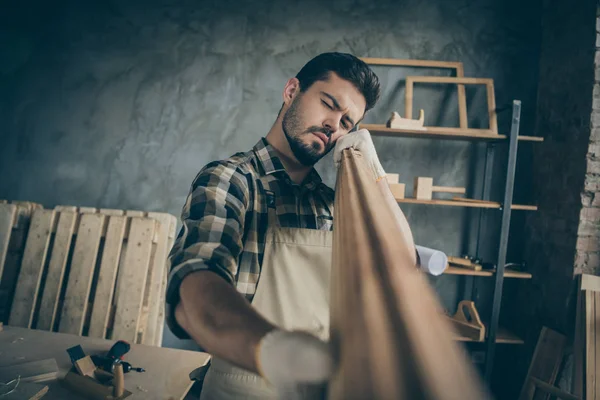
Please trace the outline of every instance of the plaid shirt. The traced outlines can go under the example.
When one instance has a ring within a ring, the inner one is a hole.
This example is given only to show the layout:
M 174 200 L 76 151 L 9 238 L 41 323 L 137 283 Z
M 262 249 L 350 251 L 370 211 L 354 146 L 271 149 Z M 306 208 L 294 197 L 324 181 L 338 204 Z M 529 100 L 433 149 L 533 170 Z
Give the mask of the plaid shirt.
M 268 225 L 268 209 L 274 207 L 280 226 L 285 227 L 332 230 L 334 191 L 323 183 L 318 173 L 313 168 L 301 185 L 294 184 L 271 146 L 263 137 L 250 151 L 236 154 L 226 160 L 211 162 L 203 168 L 194 180 L 182 212 L 182 227 L 168 257 L 171 267 L 166 297 L 167 309 L 167 323 L 174 334 L 181 338 L 189 337 L 175 321 L 174 310 L 179 301 L 179 287 L 182 280 L 187 274 L 202 270 L 213 271 L 232 283 L 250 302 L 253 298 L 260 275 Z

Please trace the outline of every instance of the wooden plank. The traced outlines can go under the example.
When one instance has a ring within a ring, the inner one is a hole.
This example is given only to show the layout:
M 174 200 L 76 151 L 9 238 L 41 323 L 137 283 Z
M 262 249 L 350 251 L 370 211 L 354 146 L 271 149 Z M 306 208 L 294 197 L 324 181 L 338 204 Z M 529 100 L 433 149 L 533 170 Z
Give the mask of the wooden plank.
M 82 335 L 85 320 L 88 308 L 88 304 L 94 271 L 96 264 L 98 250 L 105 220 L 105 216 L 101 214 L 82 214 L 77 232 L 77 237 L 73 254 L 67 286 L 60 322 L 59 331 L 65 333 L 69 333 L 77 335 Z
M 500 203 L 496 202 L 473 202 L 467 201 L 445 200 L 440 199 L 424 200 L 409 198 L 400 199 L 396 198 L 396 201 L 400 203 L 425 204 L 426 205 L 449 206 L 469 207 L 476 208 L 499 208 L 501 207 Z M 528 210 L 533 211 L 537 210 L 537 206 L 521 205 L 513 205 L 512 208 L 514 210 Z
M 18 385 L 11 385 L 6 387 L 5 389 L 14 388 L 14 390 L 9 391 L 3 389 L 3 393 L 7 393 L 1 396 L 2 400 L 40 400 L 49 390 L 49 386 L 37 383 L 27 382 L 21 382 L 19 381 Z
M 493 79 L 485 78 L 459 77 L 435 76 L 407 76 L 406 79 L 407 83 L 409 81 L 413 83 L 419 83 L 454 84 L 482 85 L 493 84 Z
M 596 383 L 596 336 L 599 332 L 596 331 L 596 323 L 597 313 L 594 292 L 590 291 L 585 291 L 586 313 L 586 332 L 585 336 L 586 344 L 586 354 L 585 383 L 586 399 L 596 399 L 597 392 Z
M 429 60 L 405 59 L 361 57 L 360 59 L 367 64 L 371 65 L 392 66 L 398 66 L 421 67 L 433 68 L 456 69 L 454 70 L 462 69 L 462 63 L 460 62 Z
M 79 212 L 82 213 L 87 213 L 94 214 L 98 212 L 97 208 L 91 207 L 79 207 Z
M 36 329 L 51 330 L 53 329 L 58 313 L 59 297 L 63 283 L 66 266 L 71 246 L 72 239 L 78 217 L 77 213 L 69 212 L 62 212 L 58 214 L 58 223 L 47 274 L 42 296 L 42 299 Z
M 46 261 L 51 234 L 55 220 L 55 212 L 52 210 L 45 210 L 36 210 L 33 214 L 24 252 L 21 269 L 19 275 L 15 292 L 11 313 L 9 319 L 9 325 L 28 328 L 32 327 L 36 303 L 38 298 L 40 287 L 41 279 Z
M 600 365 L 600 293 L 598 292 L 587 291 L 586 293 L 591 293 L 595 303 L 594 307 L 595 311 L 594 320 L 594 334 L 592 338 L 595 343 L 593 349 L 593 353 L 590 351 L 588 351 L 588 357 L 595 357 L 594 363 L 595 369 L 593 370 L 594 378 L 594 396 L 596 396 L 592 398 L 596 400 L 600 399 L 600 385 L 598 373 L 598 368 Z
M 466 194 L 466 188 L 462 187 L 458 187 L 440 186 L 432 186 L 432 191 L 435 192 L 451 193 L 458 194 Z
M 490 277 L 494 275 L 494 271 L 481 270 L 479 271 L 471 270 L 459 267 L 448 266 L 444 272 L 444 274 L 458 275 L 462 275 L 483 276 Z M 505 278 L 528 279 L 532 279 L 532 274 L 524 272 L 516 271 L 505 270 L 504 276 Z
M 585 296 L 581 289 L 582 280 L 581 274 L 577 280 L 577 284 L 578 288 L 577 293 L 576 320 L 573 350 L 573 376 L 571 388 L 572 393 L 581 398 L 583 397 L 583 381 L 585 361 L 585 314 Z
M 153 261 L 151 265 L 150 283 L 148 296 L 149 308 L 147 326 L 142 341 L 143 344 L 156 345 L 158 338 L 158 330 L 162 331 L 163 327 L 160 320 L 160 310 L 165 307 L 165 301 L 161 296 L 163 280 L 167 279 L 167 255 L 170 250 L 168 246 L 170 226 L 172 217 L 168 214 L 160 213 L 149 213 L 148 217 L 158 221 L 157 230 L 158 240 L 156 246 L 156 250 Z
M 404 118 L 412 119 L 413 107 L 413 97 L 414 99 L 413 88 L 414 88 L 413 81 L 406 80 L 405 87 L 405 107 Z
M 111 316 L 115 284 L 122 247 L 127 217 L 123 216 L 111 216 L 109 219 L 96 290 L 94 298 L 90 324 L 88 336 L 105 338 L 110 317 Z
M 0 382 L 7 382 L 20 376 L 21 382 L 45 382 L 51 380 L 56 379 L 59 371 L 56 359 L 52 358 L 42 360 L 15 364 L 3 367 L 0 367 Z
M 69 212 L 76 213 L 78 212 L 78 208 L 74 206 L 61 205 L 57 205 L 54 209 L 59 212 Z
M 486 92 L 488 109 L 489 121 L 489 128 L 496 134 L 498 133 L 497 118 L 495 97 L 494 86 L 493 80 L 490 80 L 490 82 L 486 84 Z
M 167 257 L 173 246 L 176 234 L 177 222 L 177 218 L 174 216 L 169 214 L 170 217 L 169 222 L 169 227 L 167 245 L 168 252 Z M 159 327 L 156 333 L 156 341 L 155 346 L 162 346 L 163 337 L 165 322 L 165 307 L 161 307 L 159 310 L 159 319 L 158 321 Z M 165 266 L 165 277 L 162 282 L 161 287 L 160 298 L 165 300 L 166 296 L 166 292 L 168 272 L 168 266 Z
M 130 210 L 126 210 L 125 213 L 128 217 L 139 217 L 141 218 L 146 216 L 146 214 L 144 211 Z
M 8 251 L 9 244 L 15 219 L 17 206 L 10 204 L 0 204 L 0 282 L 2 280 L 6 258 Z
M 98 212 L 105 215 L 110 216 L 121 216 L 125 215 L 125 211 L 124 210 L 114 209 L 108 209 L 100 208 Z
M 135 217 L 131 219 L 131 224 L 125 261 L 122 266 L 123 271 L 119 275 L 119 281 L 117 285 L 117 298 L 114 328 L 112 334 L 112 339 L 122 339 L 132 342 L 136 341 L 139 328 L 140 316 L 149 269 L 149 264 L 156 221 L 151 219 Z
M 467 106 L 466 103 L 466 92 L 465 87 L 462 83 L 457 85 L 458 97 L 459 123 L 460 128 L 468 128 Z M 464 77 L 464 70 L 463 65 L 461 62 L 460 65 L 456 70 L 456 77 Z
M 417 130 L 389 128 L 384 124 L 360 124 L 360 127 L 369 130 L 370 133 L 375 136 L 400 137 L 425 138 L 456 140 L 470 140 L 493 141 L 498 141 L 507 139 L 507 135 L 499 135 L 493 134 L 491 130 L 487 129 L 479 129 L 448 127 L 424 127 L 424 130 Z

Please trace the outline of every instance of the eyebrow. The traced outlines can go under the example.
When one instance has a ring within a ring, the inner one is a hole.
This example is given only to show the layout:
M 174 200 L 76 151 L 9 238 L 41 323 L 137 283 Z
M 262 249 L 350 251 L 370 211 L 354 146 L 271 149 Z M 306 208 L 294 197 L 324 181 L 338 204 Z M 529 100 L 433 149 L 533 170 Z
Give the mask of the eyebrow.
M 321 94 L 327 97 L 333 102 L 334 108 L 338 111 L 342 111 L 341 107 L 336 98 L 328 93 L 321 91 Z M 355 125 L 354 120 L 350 117 L 347 115 L 345 115 L 346 119 L 351 123 L 354 128 Z

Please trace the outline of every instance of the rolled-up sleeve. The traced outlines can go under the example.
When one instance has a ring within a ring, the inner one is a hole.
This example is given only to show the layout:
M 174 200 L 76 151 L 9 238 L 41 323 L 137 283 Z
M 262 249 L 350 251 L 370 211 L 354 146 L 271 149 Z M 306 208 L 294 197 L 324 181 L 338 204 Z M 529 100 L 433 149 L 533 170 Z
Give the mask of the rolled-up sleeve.
M 190 273 L 203 270 L 213 271 L 234 285 L 238 271 L 237 261 L 243 247 L 244 216 L 248 207 L 249 196 L 247 178 L 234 163 L 223 162 L 215 162 L 208 165 L 198 174 L 193 183 L 182 212 L 182 225 L 169 256 L 170 270 L 166 295 L 166 323 L 177 337 L 184 339 L 190 338 L 175 320 L 175 308 L 179 301 L 179 288 L 183 279 Z

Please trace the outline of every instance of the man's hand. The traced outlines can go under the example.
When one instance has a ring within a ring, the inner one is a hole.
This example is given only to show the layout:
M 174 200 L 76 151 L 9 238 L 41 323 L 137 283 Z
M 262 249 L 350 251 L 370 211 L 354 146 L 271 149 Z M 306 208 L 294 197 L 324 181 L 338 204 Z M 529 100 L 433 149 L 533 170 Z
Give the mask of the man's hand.
M 386 175 L 384 170 L 380 163 L 373 143 L 369 131 L 365 129 L 361 129 L 359 130 L 345 135 L 341 137 L 336 141 L 336 145 L 334 151 L 334 160 L 336 167 L 339 167 L 341 160 L 341 155 L 343 150 L 349 148 L 353 148 L 358 151 L 360 151 L 373 173 L 374 179 L 378 180 Z
M 275 329 L 266 334 L 261 341 L 257 350 L 257 364 L 260 374 L 271 384 L 275 387 L 280 398 L 292 400 L 314 398 L 314 390 L 321 390 L 334 372 L 334 361 L 327 343 L 308 333 L 299 331 L 287 331 L 279 329 Z

